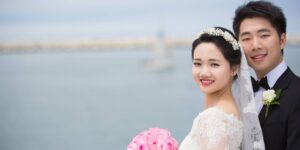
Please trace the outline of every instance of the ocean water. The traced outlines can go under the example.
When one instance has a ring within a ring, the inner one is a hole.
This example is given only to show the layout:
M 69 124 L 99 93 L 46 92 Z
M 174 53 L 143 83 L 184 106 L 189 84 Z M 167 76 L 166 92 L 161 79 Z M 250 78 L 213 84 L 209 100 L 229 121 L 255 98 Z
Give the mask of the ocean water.
M 152 72 L 146 71 L 143 64 L 155 55 L 149 50 L 98 52 L 94 51 L 82 52 L 57 52 L 0 54 L 0 150 L 80 150 L 119 150 L 126 149 L 127 145 L 136 134 L 151 127 L 167 128 L 180 143 L 190 129 L 193 119 L 203 108 L 203 96 L 196 84 L 192 81 L 190 51 L 188 47 L 187 49 L 174 50 L 172 60 L 174 68 L 159 72 Z M 300 75 L 299 63 L 300 47 L 294 46 L 286 47 L 285 60 L 296 74 Z

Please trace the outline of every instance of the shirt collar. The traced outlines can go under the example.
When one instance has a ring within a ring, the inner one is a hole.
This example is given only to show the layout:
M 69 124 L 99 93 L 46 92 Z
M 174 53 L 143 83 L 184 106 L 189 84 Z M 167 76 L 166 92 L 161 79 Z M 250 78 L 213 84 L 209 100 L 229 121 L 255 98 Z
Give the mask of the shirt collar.
M 276 82 L 279 78 L 284 72 L 287 68 L 287 64 L 283 61 L 279 64 L 268 73 L 267 73 L 266 77 L 267 76 L 268 83 L 270 87 L 273 87 L 274 86 Z

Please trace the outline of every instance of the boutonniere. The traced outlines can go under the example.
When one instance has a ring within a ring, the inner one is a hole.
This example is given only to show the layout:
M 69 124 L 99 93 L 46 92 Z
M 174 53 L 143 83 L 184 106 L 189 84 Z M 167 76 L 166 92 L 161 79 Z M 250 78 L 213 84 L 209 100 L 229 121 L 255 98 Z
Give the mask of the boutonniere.
M 279 102 L 279 97 L 281 93 L 281 89 L 275 91 L 274 89 L 269 89 L 271 90 L 267 90 L 263 92 L 263 104 L 266 105 L 265 119 L 267 116 L 269 111 L 269 107 L 272 105 L 277 105 L 281 104 Z

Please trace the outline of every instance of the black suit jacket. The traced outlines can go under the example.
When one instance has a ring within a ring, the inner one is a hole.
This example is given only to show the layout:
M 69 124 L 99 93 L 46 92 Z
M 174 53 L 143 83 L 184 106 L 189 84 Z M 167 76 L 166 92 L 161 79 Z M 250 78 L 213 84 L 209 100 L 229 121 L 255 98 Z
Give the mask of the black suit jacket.
M 280 77 L 272 88 L 276 90 L 280 89 L 282 90 L 279 99 L 280 105 L 270 105 L 268 116 L 265 118 L 266 107 L 264 105 L 259 115 L 259 119 L 262 127 L 266 150 L 300 150 L 300 78 L 298 77 L 288 68 Z

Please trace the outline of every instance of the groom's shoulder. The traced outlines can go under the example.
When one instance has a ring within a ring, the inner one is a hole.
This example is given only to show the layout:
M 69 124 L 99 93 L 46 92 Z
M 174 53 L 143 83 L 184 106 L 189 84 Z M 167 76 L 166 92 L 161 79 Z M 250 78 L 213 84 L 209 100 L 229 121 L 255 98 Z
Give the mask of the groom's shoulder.
M 280 78 L 285 80 L 289 79 L 287 80 L 293 81 L 290 83 L 295 83 L 293 82 L 299 83 L 300 81 L 300 77 L 294 73 L 294 71 L 288 66 L 287 68 L 281 76 Z
M 294 73 L 289 67 L 288 68 L 281 77 L 282 77 L 280 81 L 280 82 L 282 85 L 286 85 L 287 89 L 285 90 L 290 92 L 289 93 L 295 96 L 300 98 L 300 91 L 299 93 L 300 87 L 300 77 L 295 74 Z
M 299 108 L 300 106 L 300 77 L 293 73 L 293 72 L 289 67 L 288 70 L 284 73 L 286 73 L 285 83 L 286 81 L 286 87 L 282 92 L 284 93 L 285 97 L 284 99 L 287 99 L 288 101 L 285 106 L 287 106 L 292 110 L 294 110 L 294 108 Z M 285 81 L 283 80 L 282 80 L 283 82 Z
M 292 76 L 293 76 L 292 81 L 292 83 L 296 84 L 300 86 L 299 82 L 300 84 L 300 77 L 297 75 L 291 70 Z
M 296 92 L 294 93 L 299 96 L 296 97 L 299 97 L 300 100 L 300 77 L 297 75 L 292 72 L 294 71 L 291 71 L 292 77 L 290 82 L 289 83 L 289 89 Z

